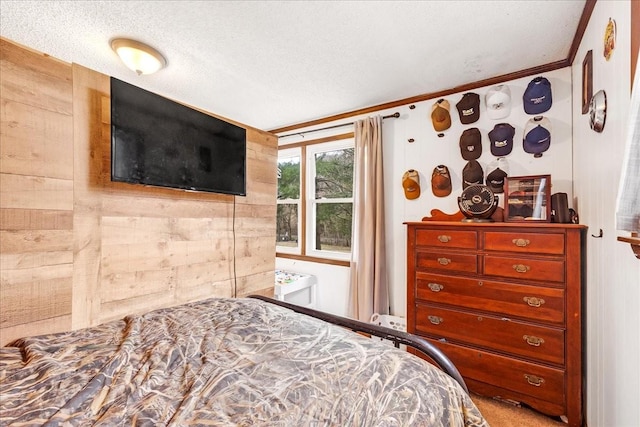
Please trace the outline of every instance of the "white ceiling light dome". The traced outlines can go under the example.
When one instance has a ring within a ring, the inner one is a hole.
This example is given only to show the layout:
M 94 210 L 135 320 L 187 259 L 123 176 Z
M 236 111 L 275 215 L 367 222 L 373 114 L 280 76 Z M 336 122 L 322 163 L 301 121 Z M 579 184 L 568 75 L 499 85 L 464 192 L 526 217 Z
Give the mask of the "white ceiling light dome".
M 126 66 L 138 74 L 138 75 L 155 73 L 166 66 L 166 59 L 155 49 L 143 43 L 134 40 L 123 38 L 116 38 L 111 41 L 111 47 L 118 55 Z

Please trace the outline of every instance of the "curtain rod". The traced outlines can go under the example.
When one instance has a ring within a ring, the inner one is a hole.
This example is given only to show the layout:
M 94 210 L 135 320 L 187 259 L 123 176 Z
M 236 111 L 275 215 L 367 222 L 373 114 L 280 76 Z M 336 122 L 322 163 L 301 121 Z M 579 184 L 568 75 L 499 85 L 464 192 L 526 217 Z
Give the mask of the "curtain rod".
M 277 138 L 281 138 L 296 135 L 305 135 L 303 134 L 314 132 L 326 130 L 342 127 L 353 125 L 356 122 L 348 122 L 350 123 L 345 123 L 316 129 L 298 132 L 294 132 L 289 134 L 281 135 Z M 392 118 L 397 118 L 401 115 L 397 111 L 396 113 L 382 117 L 383 119 Z

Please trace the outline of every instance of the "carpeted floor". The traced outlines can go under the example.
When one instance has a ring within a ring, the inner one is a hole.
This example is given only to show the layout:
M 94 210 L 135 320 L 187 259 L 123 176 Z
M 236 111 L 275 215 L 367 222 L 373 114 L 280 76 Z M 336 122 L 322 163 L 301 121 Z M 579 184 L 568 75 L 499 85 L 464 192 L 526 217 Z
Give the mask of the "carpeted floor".
M 491 427 L 558 427 L 562 426 L 566 427 L 566 424 L 557 419 L 547 416 L 529 408 L 517 406 L 471 393 L 472 399 Z

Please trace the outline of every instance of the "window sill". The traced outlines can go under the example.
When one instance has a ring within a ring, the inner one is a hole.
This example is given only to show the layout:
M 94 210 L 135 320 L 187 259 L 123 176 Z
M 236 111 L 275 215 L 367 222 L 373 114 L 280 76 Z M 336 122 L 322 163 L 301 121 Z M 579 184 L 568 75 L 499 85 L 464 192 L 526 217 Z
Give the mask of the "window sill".
M 350 261 L 316 257 L 314 257 L 303 255 L 284 253 L 280 252 L 276 252 L 276 257 L 279 258 L 291 259 L 316 263 L 348 267 L 350 266 Z

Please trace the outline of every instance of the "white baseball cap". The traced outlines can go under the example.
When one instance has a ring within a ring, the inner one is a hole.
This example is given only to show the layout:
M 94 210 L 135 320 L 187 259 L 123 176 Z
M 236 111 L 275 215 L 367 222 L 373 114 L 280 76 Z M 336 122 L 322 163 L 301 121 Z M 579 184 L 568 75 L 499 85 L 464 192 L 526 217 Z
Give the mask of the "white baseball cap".
M 488 117 L 492 119 L 501 119 L 509 116 L 511 109 L 511 93 L 509 87 L 506 85 L 497 85 L 489 89 L 485 95 L 486 108 Z

